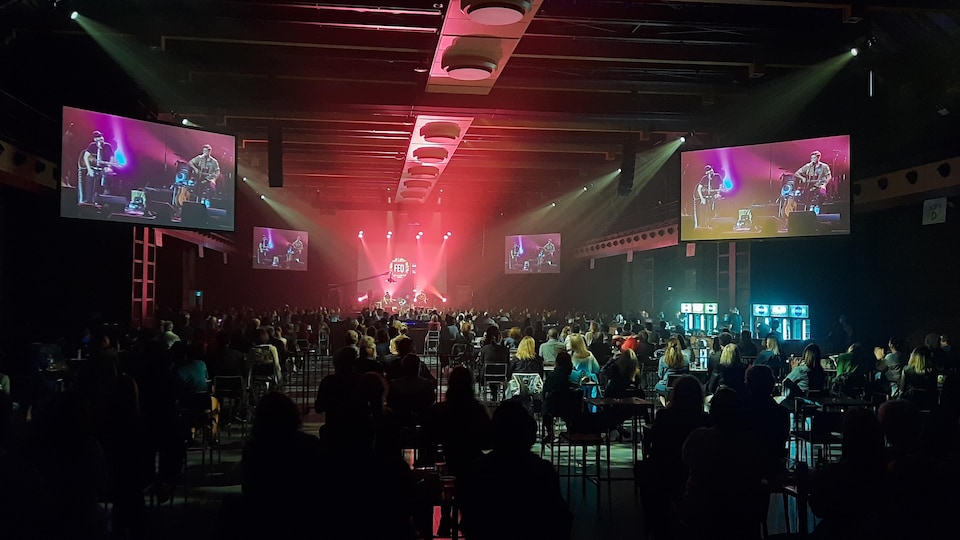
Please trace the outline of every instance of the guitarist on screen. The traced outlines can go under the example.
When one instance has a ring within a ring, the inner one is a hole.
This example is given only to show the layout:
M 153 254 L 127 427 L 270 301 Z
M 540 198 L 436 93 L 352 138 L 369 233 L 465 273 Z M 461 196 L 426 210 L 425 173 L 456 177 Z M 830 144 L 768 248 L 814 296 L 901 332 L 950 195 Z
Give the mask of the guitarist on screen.
M 717 174 L 711 165 L 706 165 L 704 169 L 704 174 L 696 187 L 696 191 L 694 195 L 694 228 L 709 228 L 709 222 L 715 210 L 715 201 L 720 197 L 722 180 L 721 175 Z
M 205 192 L 212 191 L 216 191 L 216 183 L 220 173 L 220 168 L 218 160 L 211 156 L 212 147 L 208 144 L 202 146 L 202 153 L 189 161 L 192 173 L 201 189 L 200 188 L 201 195 Z
M 78 177 L 79 181 L 78 204 L 94 204 L 96 195 L 101 193 L 101 188 L 105 186 L 105 175 L 113 174 L 112 167 L 117 165 L 114 151 L 111 145 L 105 141 L 104 137 L 99 130 L 92 133 L 93 140 L 79 157 L 78 164 Z
M 827 186 L 831 179 L 832 175 L 830 168 L 827 164 L 820 162 L 821 152 L 815 149 L 810 156 L 810 162 L 804 165 L 796 171 L 795 176 L 801 180 L 805 185 L 811 211 L 816 209 L 819 214 L 819 205 L 825 202 L 827 194 Z

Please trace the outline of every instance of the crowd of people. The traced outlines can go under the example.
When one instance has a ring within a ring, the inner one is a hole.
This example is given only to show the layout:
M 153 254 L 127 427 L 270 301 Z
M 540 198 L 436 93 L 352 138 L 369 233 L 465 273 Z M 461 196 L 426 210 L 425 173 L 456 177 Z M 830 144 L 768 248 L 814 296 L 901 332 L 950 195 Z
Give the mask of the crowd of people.
M 550 520 L 527 520 L 514 527 L 520 537 L 569 537 L 572 518 L 552 465 L 532 453 L 541 420 L 544 444 L 552 442 L 557 418 L 571 431 L 586 430 L 619 440 L 643 435 L 644 458 L 635 468 L 648 530 L 658 539 L 686 535 L 755 538 L 766 510 L 771 484 L 784 469 L 797 412 L 824 395 L 857 397 L 879 409 L 852 408 L 843 416 L 841 458 L 809 474 L 808 489 L 822 538 L 925 530 L 929 521 L 908 519 L 880 531 L 883 516 L 897 507 L 923 515 L 925 507 L 905 494 L 936 488 L 937 479 L 956 479 L 960 438 L 957 361 L 945 335 L 931 334 L 916 348 L 895 337 L 871 352 L 856 342 L 831 359 L 813 342 L 796 357 L 786 355 L 774 330 L 756 340 L 749 330 L 692 338 L 681 328 L 644 320 L 602 322 L 601 315 L 491 312 L 408 313 L 412 320 L 370 309 L 352 318 L 334 310 L 281 310 L 259 314 L 251 310 L 176 315 L 134 335 L 117 335 L 105 328 L 84 335 L 78 347 L 86 358 L 65 389 L 44 378 L 54 354 L 35 360 L 32 374 L 10 369 L 0 393 L 0 470 L 3 481 L 2 520 L 11 537 L 103 537 L 108 521 L 100 501 L 112 501 L 111 530 L 141 538 L 149 530 L 144 494 L 167 498 L 183 470 L 186 450 L 194 434 L 183 418 L 183 404 L 208 390 L 208 382 L 219 376 L 249 376 L 252 365 L 261 364 L 274 384 L 252 406 L 253 429 L 242 456 L 242 496 L 224 500 L 222 530 L 241 523 L 246 532 L 295 534 L 316 529 L 298 519 L 258 519 L 249 516 L 313 515 L 322 508 L 327 530 L 362 538 L 410 538 L 449 534 L 456 525 L 471 539 L 500 536 L 500 522 L 486 518 L 499 512 L 500 486 L 522 476 L 527 508 Z M 303 433 L 300 409 L 281 390 L 303 365 L 302 347 L 329 349 L 335 371 L 318 382 L 313 409 L 324 418 L 319 433 Z M 584 394 L 647 398 L 658 403 L 645 434 L 629 432 L 616 409 L 592 410 L 583 406 Z M 540 383 L 496 394 L 484 366 L 503 365 L 506 385 L 517 374 L 536 375 Z M 439 334 L 438 363 L 427 364 L 409 326 L 420 325 Z M 439 501 L 443 513 L 439 530 L 433 530 L 432 507 Z M 418 450 L 413 469 L 403 458 L 406 447 Z M 876 489 L 890 490 L 886 500 L 866 502 Z M 60 517 L 52 520 L 41 509 L 55 503 Z M 946 499 L 925 503 L 939 509 Z M 279 463 L 296 473 L 278 472 Z

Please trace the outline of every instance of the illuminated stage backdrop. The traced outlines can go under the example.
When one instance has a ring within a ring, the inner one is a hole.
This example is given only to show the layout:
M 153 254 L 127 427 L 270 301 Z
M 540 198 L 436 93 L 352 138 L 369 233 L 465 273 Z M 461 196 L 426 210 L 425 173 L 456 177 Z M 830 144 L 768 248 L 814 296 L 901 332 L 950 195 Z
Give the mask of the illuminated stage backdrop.
M 373 293 L 368 303 L 386 301 L 385 307 L 423 305 L 432 307 L 441 304 L 451 293 L 447 291 L 447 261 L 446 248 L 442 240 L 431 241 L 425 238 L 421 240 L 374 239 L 366 238 L 358 246 L 357 297 L 363 297 L 369 291 Z

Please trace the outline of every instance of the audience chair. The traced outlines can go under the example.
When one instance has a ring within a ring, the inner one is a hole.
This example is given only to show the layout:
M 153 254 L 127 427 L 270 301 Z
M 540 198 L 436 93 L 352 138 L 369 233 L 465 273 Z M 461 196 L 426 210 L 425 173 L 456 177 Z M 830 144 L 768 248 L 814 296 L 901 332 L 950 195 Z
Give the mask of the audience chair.
M 508 364 L 488 363 L 483 365 L 482 378 L 482 382 L 485 387 L 483 391 L 490 393 L 491 401 L 497 403 L 502 399 L 507 381 Z
M 262 363 L 264 364 L 252 364 L 247 378 L 248 384 L 249 403 L 254 404 L 258 403 L 260 397 L 271 390 L 278 389 L 280 383 L 276 379 L 275 366 L 271 364 Z
M 841 444 L 841 438 L 839 434 L 841 427 L 842 413 L 833 411 L 827 412 L 814 409 L 809 417 L 809 429 L 797 429 L 791 430 L 790 435 L 796 445 L 798 460 L 809 462 L 813 457 L 813 452 L 816 445 L 821 447 L 820 455 L 829 461 L 832 456 L 831 450 Z M 804 450 L 809 447 L 809 455 Z
M 245 384 L 242 376 L 216 376 L 213 383 L 214 395 L 219 401 L 221 405 L 220 422 L 221 428 L 225 427 L 232 433 L 232 429 L 235 423 L 240 425 L 242 439 L 246 439 L 246 425 L 249 418 L 247 408 Z
M 429 330 L 426 335 L 424 345 L 424 356 L 439 357 L 440 341 L 440 330 Z
M 218 462 L 219 460 L 220 449 L 215 439 L 213 430 L 214 412 L 212 408 L 211 395 L 209 391 L 195 393 L 181 398 L 180 413 L 184 426 L 199 435 L 199 441 L 201 453 L 201 470 L 206 470 L 207 452 L 209 451 L 210 468 L 212 473 L 214 448 L 218 453 Z

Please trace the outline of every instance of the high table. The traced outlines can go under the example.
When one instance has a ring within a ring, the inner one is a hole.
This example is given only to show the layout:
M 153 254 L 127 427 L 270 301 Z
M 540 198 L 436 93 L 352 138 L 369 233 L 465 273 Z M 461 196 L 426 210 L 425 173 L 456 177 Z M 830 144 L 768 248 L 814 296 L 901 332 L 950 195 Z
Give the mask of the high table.
M 608 408 L 623 411 L 629 414 L 632 420 L 632 457 L 635 462 L 638 456 L 639 424 L 639 419 L 641 416 L 649 418 L 649 412 L 653 410 L 654 403 L 644 399 L 634 397 L 622 398 L 615 398 L 603 397 L 601 398 L 585 398 L 584 401 L 587 405 L 592 405 L 599 409 Z M 607 439 L 608 453 L 609 460 L 609 436 Z

